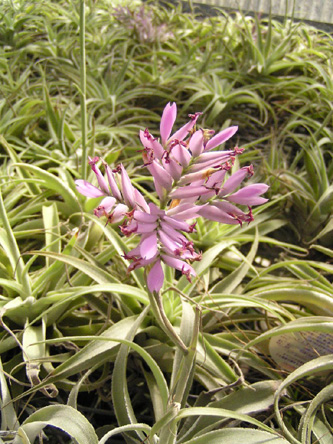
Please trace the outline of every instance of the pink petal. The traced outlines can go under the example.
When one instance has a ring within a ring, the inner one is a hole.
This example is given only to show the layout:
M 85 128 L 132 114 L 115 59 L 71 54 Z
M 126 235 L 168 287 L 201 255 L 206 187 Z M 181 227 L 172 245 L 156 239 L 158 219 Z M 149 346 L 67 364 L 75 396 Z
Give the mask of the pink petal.
M 169 159 L 162 158 L 162 163 L 164 168 L 170 175 L 174 180 L 179 180 L 183 171 L 183 168 L 173 159 L 169 157 Z
M 215 172 L 207 179 L 206 186 L 208 187 L 212 187 L 221 186 L 226 174 L 226 170 L 219 170 Z
M 187 232 L 191 231 L 190 230 L 190 226 L 186 222 L 180 221 L 168 216 L 164 216 L 164 222 L 165 222 L 173 228 L 177 230 L 181 230 Z
M 162 230 L 158 230 L 159 239 L 160 239 L 162 245 L 167 248 L 172 252 L 175 253 L 173 252 L 181 246 L 181 244 L 180 243 L 176 243 L 176 241 L 171 238 Z
M 268 199 L 260 197 L 259 196 L 267 191 L 269 187 L 268 185 L 261 183 L 257 183 L 259 184 L 254 184 L 246 186 L 230 196 L 229 195 L 226 199 L 238 204 L 251 206 L 254 205 L 260 205 L 268 201 Z
M 168 140 L 168 144 L 169 143 L 174 140 L 177 140 L 182 141 L 189 133 L 196 123 L 197 120 L 201 113 L 195 113 L 197 114 L 191 116 L 191 120 L 182 127 L 172 135 L 172 137 Z
M 122 197 L 115 179 L 114 174 L 111 169 L 109 165 L 106 164 L 106 162 L 103 162 L 105 167 L 108 180 L 112 195 L 119 201 L 123 200 L 122 199 Z
M 157 247 L 157 235 L 155 231 L 153 233 L 145 237 L 143 235 L 140 242 L 140 251 L 142 258 L 148 260 L 152 258 L 156 255 L 158 250 Z
M 204 206 L 193 206 L 192 208 L 185 210 L 181 212 L 177 213 L 173 216 L 174 218 L 182 221 L 191 220 L 196 218 L 199 217 L 198 211 Z
M 80 179 L 75 181 L 76 186 L 79 193 L 85 196 L 94 198 L 96 197 L 105 196 L 105 193 L 87 181 L 83 180 Z
M 116 201 L 117 200 L 113 197 L 110 197 L 110 196 L 103 199 L 98 207 L 94 210 L 94 214 L 98 217 L 100 217 L 109 214 Z
M 168 103 L 164 109 L 163 112 L 160 124 L 160 131 L 162 144 L 165 145 L 170 135 L 177 116 L 177 108 L 176 103 Z
M 131 208 L 135 208 L 136 206 L 134 187 L 133 187 L 129 177 L 123 165 L 121 165 L 121 173 L 122 191 L 125 203 Z
M 208 205 L 204 207 L 199 211 L 200 216 L 210 220 L 222 223 L 229 224 L 233 225 L 238 223 L 238 221 L 234 218 L 222 210 L 213 205 Z
M 210 190 L 203 186 L 187 186 L 185 187 L 181 187 L 170 193 L 170 197 L 174 199 L 181 199 L 191 197 L 199 197 L 202 195 L 209 193 L 212 190 Z
M 126 205 L 122 204 L 118 204 L 114 211 L 113 211 L 111 216 L 108 217 L 108 222 L 111 223 L 116 223 L 122 220 L 127 212 L 129 211 L 129 209 Z
M 165 198 L 167 193 L 166 189 L 161 186 L 161 185 L 155 177 L 153 177 L 154 185 L 156 191 L 158 196 L 161 201 Z
M 156 157 L 160 160 L 164 152 L 164 150 L 162 146 L 158 141 L 158 140 L 153 137 L 147 130 L 144 131 L 140 130 L 140 138 L 142 145 L 152 151 L 154 155 L 154 157 Z
M 132 259 L 140 257 L 140 245 L 138 245 L 138 246 L 134 248 L 127 253 L 124 253 L 125 260 L 126 259 Z
M 171 152 L 172 156 L 182 167 L 186 168 L 188 165 L 191 159 L 191 155 L 187 149 L 180 144 L 178 144 L 173 147 Z
M 225 151 L 221 151 L 205 152 L 200 155 L 196 160 L 196 163 L 202 163 L 204 162 L 213 161 L 217 163 L 224 162 L 234 155 L 234 151 L 232 150 L 229 150 Z
M 133 217 L 139 222 L 148 223 L 153 223 L 157 221 L 157 215 L 153 215 L 148 213 L 137 210 L 134 213 Z
M 132 234 L 137 232 L 138 227 L 138 223 L 133 219 L 128 222 L 127 220 L 127 224 L 122 224 L 124 225 L 120 226 L 120 229 L 123 235 L 128 236 L 129 236 Z
M 191 266 L 185 262 L 180 259 L 166 255 L 161 254 L 161 257 L 163 261 L 164 262 L 171 267 L 179 270 L 183 272 L 183 274 L 190 274 L 196 277 L 196 273 L 192 266 Z
M 199 171 L 203 171 L 207 169 L 217 167 L 226 163 L 230 158 L 230 156 L 226 155 L 217 160 L 212 159 L 201 163 L 196 163 L 190 166 L 189 170 L 187 171 L 190 173 L 194 173 Z
M 157 227 L 157 223 L 144 223 L 140 222 L 137 224 L 137 228 L 136 232 L 139 234 L 152 233 Z
M 219 196 L 224 196 L 234 191 L 248 175 L 249 173 L 249 167 L 243 167 L 230 176 L 230 177 L 224 184 L 220 191 Z
M 134 194 L 136 202 L 145 212 L 149 212 L 149 207 L 144 197 L 138 190 L 134 188 Z
M 226 201 L 216 201 L 214 202 L 214 206 L 215 206 L 224 212 L 230 215 L 243 216 L 241 217 L 245 216 L 245 213 L 240 209 L 234 205 Z
M 183 201 L 181 201 L 181 202 L 179 205 L 175 206 L 174 207 L 167 210 L 166 215 L 171 217 L 176 214 L 185 210 L 189 209 L 193 207 L 193 204 L 191 203 L 183 203 Z
M 149 171 L 157 182 L 164 188 L 168 191 L 170 191 L 172 187 L 172 184 L 173 180 L 171 176 L 157 161 L 153 161 L 150 165 L 146 165 Z
M 164 279 L 164 274 L 163 269 L 161 265 L 161 261 L 157 260 L 149 272 L 147 278 L 147 284 L 148 288 L 151 293 L 155 292 L 158 293 L 161 289 L 163 285 Z
M 98 160 L 98 158 L 93 159 L 89 158 L 91 167 L 96 176 L 99 186 L 105 193 L 105 194 L 109 194 L 109 188 L 107 183 L 105 179 L 100 170 L 95 163 L 96 160 Z
M 179 186 L 183 186 L 186 185 L 191 184 L 196 181 L 201 181 L 202 185 L 207 177 L 208 177 L 209 173 L 213 172 L 215 170 L 213 169 L 206 169 L 206 170 L 193 173 L 186 174 L 182 176 L 178 183 Z
M 192 153 L 192 156 L 195 157 L 199 156 L 202 152 L 204 148 L 203 144 L 204 140 L 203 130 L 199 130 L 195 132 L 194 132 L 190 139 L 189 144 L 189 148 Z
M 227 128 L 221 132 L 212 137 L 207 143 L 205 147 L 205 151 L 208 151 L 218 146 L 223 143 L 229 139 L 237 132 L 238 128 L 238 126 L 234 126 Z
M 162 229 L 169 237 L 178 242 L 185 242 L 187 241 L 186 237 L 168 224 L 168 223 L 161 221 L 161 225 L 160 223 Z
M 163 217 L 165 215 L 165 211 L 164 210 L 160 210 L 154 203 L 149 203 L 149 206 L 150 214 L 155 215 L 161 217 Z

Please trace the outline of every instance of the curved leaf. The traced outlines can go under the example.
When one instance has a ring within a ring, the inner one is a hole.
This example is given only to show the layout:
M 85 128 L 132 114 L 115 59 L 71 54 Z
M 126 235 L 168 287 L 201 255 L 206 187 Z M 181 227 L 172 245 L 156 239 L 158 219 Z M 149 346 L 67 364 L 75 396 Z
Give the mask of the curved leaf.
M 184 443 L 185 444 L 236 444 L 240 443 L 253 444 L 289 444 L 289 442 L 283 438 L 268 432 L 247 428 L 231 428 L 222 430 L 210 432 L 198 438 L 193 439 Z
M 64 405 L 52 405 L 40 409 L 33 413 L 21 426 L 19 430 L 22 429 L 30 441 L 33 443 L 42 429 L 47 426 L 52 426 L 61 429 L 77 441 L 78 444 L 98 444 L 98 439 L 93 427 L 85 417 L 79 412 L 71 407 Z M 13 444 L 20 444 L 16 437 Z

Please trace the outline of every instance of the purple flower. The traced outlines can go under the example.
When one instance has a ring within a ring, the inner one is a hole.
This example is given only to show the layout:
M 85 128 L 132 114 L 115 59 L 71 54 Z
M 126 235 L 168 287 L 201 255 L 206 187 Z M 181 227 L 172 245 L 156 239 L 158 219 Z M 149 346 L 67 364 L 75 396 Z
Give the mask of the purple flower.
M 161 279 L 163 272 L 161 261 L 179 270 L 190 280 L 190 275 L 195 276 L 195 272 L 193 268 L 188 265 L 187 260 L 201 260 L 201 255 L 195 252 L 193 247 L 193 243 L 188 240 L 183 233 L 189 232 L 193 231 L 193 226 L 187 223 L 185 219 L 198 217 L 199 207 L 195 209 L 176 212 L 171 210 L 172 215 L 168 215 L 169 211 L 161 210 L 155 204 L 149 203 L 149 213 L 139 210 L 134 211 L 132 215 L 126 221 L 121 228 L 123 234 L 128 235 L 135 233 L 141 235 L 140 244 L 124 256 L 125 258 L 133 261 L 130 267 L 131 270 L 141 267 L 151 266 L 147 279 L 147 284 L 150 291 L 159 291 L 164 283 Z M 156 269 L 156 279 L 153 277 Z
M 107 216 L 109 222 L 118 222 L 123 219 L 127 212 L 138 207 L 147 210 L 148 206 L 142 195 L 138 190 L 134 188 L 126 171 L 122 164 L 113 171 L 102 159 L 106 174 L 107 181 L 97 165 L 99 157 L 89 158 L 89 163 L 97 179 L 98 187 L 94 186 L 90 182 L 83 180 L 76 180 L 75 182 L 78 192 L 85 196 L 95 198 L 105 196 L 98 207 L 94 210 L 94 214 L 99 217 L 103 216 Z M 116 203 L 118 204 L 114 212 L 110 212 Z M 120 174 L 120 181 L 117 176 Z
M 137 246 L 123 256 L 131 262 L 128 271 L 145 267 L 147 286 L 150 292 L 159 292 L 163 286 L 164 278 L 163 264 L 180 271 L 190 281 L 192 276 L 196 276 L 196 272 L 189 262 L 201 260 L 201 253 L 196 252 L 192 241 L 185 235 L 194 231 L 195 224 L 190 222 L 199 217 L 204 217 L 210 220 L 231 225 L 247 223 L 253 221 L 252 206 L 265 203 L 267 199 L 261 196 L 269 189 L 265 183 L 252 183 L 241 188 L 243 181 L 253 175 L 252 165 L 233 171 L 235 157 L 244 151 L 236 146 L 232 149 L 218 151 L 214 149 L 229 140 L 237 131 L 237 126 L 232 126 L 215 135 L 213 131 L 195 128 L 200 114 L 189 115 L 190 121 L 172 134 L 177 115 L 176 103 L 168 103 L 164 109 L 160 124 L 160 140 L 152 136 L 148 130 L 140 131 L 140 139 L 143 146 L 143 161 L 153 178 L 155 190 L 160 200 L 159 207 L 153 203 L 147 203 L 144 197 L 133 185 L 123 165 L 113 170 L 102 160 L 105 176 L 97 165 L 99 158 L 89 159 L 89 163 L 96 176 L 98 187 L 84 180 L 77 180 L 76 185 L 79 192 L 88 197 L 104 197 L 94 212 L 97 217 L 106 216 L 109 223 L 121 222 L 120 229 L 124 236 L 139 235 L 140 239 Z M 237 204 L 247 208 L 239 208 Z
M 154 18 L 152 12 L 148 10 L 144 5 L 139 8 L 131 9 L 128 7 L 119 7 L 114 9 L 113 16 L 120 22 L 122 26 L 134 31 L 139 41 L 144 42 L 166 41 L 174 37 L 173 33 L 167 29 L 167 25 L 164 23 L 154 23 Z

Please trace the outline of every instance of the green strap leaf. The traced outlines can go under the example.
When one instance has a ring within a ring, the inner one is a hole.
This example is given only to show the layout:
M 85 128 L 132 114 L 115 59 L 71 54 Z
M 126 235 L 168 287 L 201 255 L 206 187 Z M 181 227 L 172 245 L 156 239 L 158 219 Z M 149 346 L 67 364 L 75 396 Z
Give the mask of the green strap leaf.
M 71 438 L 75 439 L 78 444 L 98 444 L 98 439 L 93 427 L 83 415 L 74 408 L 64 405 L 52 405 L 40 409 L 35 412 L 21 425 L 20 429 L 24 431 L 30 441 L 34 442 L 40 431 L 47 426 L 52 426 L 62 430 L 68 434 Z M 13 444 L 20 444 L 16 437 Z
M 230 429 L 225 429 L 208 433 L 198 438 L 192 439 L 183 444 L 234 444 L 238 443 L 255 444 L 289 444 L 289 442 L 283 438 L 268 432 L 264 431 L 247 428 L 228 428 Z
M 282 429 L 286 437 L 294 444 L 300 444 L 300 441 L 293 436 L 290 432 L 288 428 L 284 423 L 282 416 L 279 410 L 279 400 L 281 395 L 286 388 L 291 384 L 298 380 L 298 379 L 313 375 L 315 373 L 326 371 L 333 371 L 333 354 L 331 354 L 314 359 L 304 364 L 300 367 L 294 371 L 282 382 L 275 395 L 274 408 L 277 420 L 279 425 Z
M 19 425 L 15 410 L 13 404 L 6 380 L 3 370 L 1 359 L 0 360 L 0 392 L 1 396 L 0 400 L 1 416 L 1 431 L 10 430 L 16 430 Z
M 142 431 L 148 434 L 150 433 L 151 429 L 148 425 L 139 423 L 135 424 L 131 424 L 119 427 L 116 428 L 105 434 L 101 440 L 100 439 L 99 444 L 106 444 L 109 438 L 118 434 L 127 432 L 132 431 Z

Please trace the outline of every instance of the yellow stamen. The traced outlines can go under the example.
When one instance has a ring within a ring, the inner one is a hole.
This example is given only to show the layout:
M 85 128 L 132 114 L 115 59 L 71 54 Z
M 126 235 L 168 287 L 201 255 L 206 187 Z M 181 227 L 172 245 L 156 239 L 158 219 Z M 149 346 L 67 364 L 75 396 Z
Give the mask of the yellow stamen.
M 169 209 L 170 209 L 174 208 L 180 204 L 180 199 L 173 199 L 171 202 L 170 207 L 169 205 Z
M 205 179 L 210 177 L 216 170 L 212 168 L 205 170 L 202 175 L 202 179 Z

